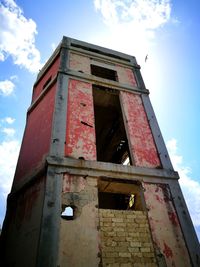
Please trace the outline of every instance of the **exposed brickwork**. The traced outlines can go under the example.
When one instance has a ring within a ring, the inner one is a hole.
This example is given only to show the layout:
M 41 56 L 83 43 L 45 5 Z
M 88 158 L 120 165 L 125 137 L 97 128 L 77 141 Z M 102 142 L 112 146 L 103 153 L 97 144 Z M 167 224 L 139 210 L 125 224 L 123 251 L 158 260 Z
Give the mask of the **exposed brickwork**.
M 153 267 L 157 266 L 154 254 L 154 252 L 146 214 L 142 211 L 124 211 L 104 209 L 99 209 L 100 225 L 100 235 L 101 239 L 102 259 L 102 266 L 117 267 Z

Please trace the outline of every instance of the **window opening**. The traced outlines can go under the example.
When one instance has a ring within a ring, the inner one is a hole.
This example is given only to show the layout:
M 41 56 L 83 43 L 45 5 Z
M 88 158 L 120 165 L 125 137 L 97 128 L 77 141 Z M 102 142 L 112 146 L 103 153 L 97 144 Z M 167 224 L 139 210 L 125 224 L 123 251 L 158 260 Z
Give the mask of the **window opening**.
M 119 97 L 119 92 L 116 90 L 107 88 L 100 86 L 93 86 L 93 91 L 95 122 L 96 141 L 97 157 L 97 161 L 109 162 L 119 164 L 130 165 L 130 155 L 126 133 L 120 104 Z
M 91 74 L 96 76 L 99 77 L 115 81 L 118 81 L 117 72 L 114 70 L 109 69 L 95 65 L 91 64 Z
M 128 205 L 129 209 L 133 208 L 135 201 L 135 195 L 133 194 L 131 194 L 129 200 L 129 204 Z
M 70 206 L 63 206 L 62 209 L 61 218 L 65 219 L 66 220 L 73 220 L 74 218 L 74 208 Z
M 130 183 L 123 181 L 119 181 L 115 182 L 110 180 L 111 179 L 105 179 L 105 181 L 104 178 L 98 181 L 98 196 L 99 208 L 102 209 L 124 210 L 144 210 L 144 204 L 142 196 L 142 191 L 141 187 L 137 182 L 131 183 Z

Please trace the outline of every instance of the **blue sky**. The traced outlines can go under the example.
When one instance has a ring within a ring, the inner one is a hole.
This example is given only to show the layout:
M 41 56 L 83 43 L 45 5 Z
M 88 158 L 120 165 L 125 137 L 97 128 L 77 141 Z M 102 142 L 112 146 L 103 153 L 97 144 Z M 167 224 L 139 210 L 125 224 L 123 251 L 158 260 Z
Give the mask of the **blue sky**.
M 30 104 L 33 84 L 36 78 L 37 72 L 52 53 L 54 49 L 61 40 L 63 35 L 68 36 L 124 52 L 136 56 L 138 62 L 141 66 L 143 76 L 146 86 L 150 91 L 150 96 L 160 127 L 169 150 L 174 167 L 180 174 L 180 183 L 196 229 L 200 239 L 200 158 L 199 154 L 200 144 L 200 125 L 199 121 L 200 113 L 199 101 L 200 97 L 200 54 L 199 50 L 200 38 L 200 18 L 199 14 L 200 4 L 199 0 L 132 0 L 80 0 L 72 1 L 68 0 L 50 1 L 29 0 L 29 1 L 0 0 L 0 224 L 2 224 L 5 212 L 6 196 L 9 192 L 12 181 L 26 118 L 26 111 Z M 144 60 L 148 53 L 148 61 Z

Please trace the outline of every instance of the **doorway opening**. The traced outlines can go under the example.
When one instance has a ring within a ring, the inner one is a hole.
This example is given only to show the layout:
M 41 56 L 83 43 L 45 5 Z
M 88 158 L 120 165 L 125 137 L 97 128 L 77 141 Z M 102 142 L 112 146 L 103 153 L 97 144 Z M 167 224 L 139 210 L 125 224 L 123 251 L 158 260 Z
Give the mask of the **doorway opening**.
M 97 156 L 97 161 L 109 162 L 118 164 L 131 165 L 131 161 L 129 148 L 123 118 L 119 97 L 119 91 L 112 89 L 100 86 L 93 85 L 93 90 L 94 108 L 95 122 L 96 142 Z

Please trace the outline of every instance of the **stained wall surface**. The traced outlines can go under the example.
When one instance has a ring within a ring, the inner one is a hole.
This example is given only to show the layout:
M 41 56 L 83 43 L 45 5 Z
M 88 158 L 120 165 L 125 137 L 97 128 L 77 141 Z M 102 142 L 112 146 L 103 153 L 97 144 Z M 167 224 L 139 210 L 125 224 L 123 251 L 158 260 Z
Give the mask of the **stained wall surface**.
M 30 267 L 35 267 L 36 265 L 38 243 L 39 239 L 40 231 L 40 225 L 42 216 L 42 212 L 44 197 L 44 189 L 45 177 L 42 177 L 29 187 L 25 190 L 15 199 L 10 204 L 8 208 L 6 227 L 3 238 L 4 238 L 3 255 L 6 260 L 3 266 Z
M 159 184 L 143 183 L 145 200 L 148 210 L 148 216 L 153 240 L 158 250 L 164 255 L 167 267 L 187 267 L 191 265 L 188 253 L 179 222 L 173 203 L 170 191 L 169 186 L 165 184 Z
M 98 224 L 99 226 L 98 217 L 98 210 L 97 206 L 98 202 L 97 195 L 97 182 L 95 178 L 76 176 L 67 174 L 64 174 L 63 181 L 62 201 L 62 205 L 74 207 L 74 216 L 73 220 L 66 220 L 65 218 L 61 218 L 60 231 L 60 237 L 59 266 L 64 267 L 66 266 L 81 267 L 85 266 L 90 267 L 98 266 L 100 261 L 99 254 L 99 237 Z

